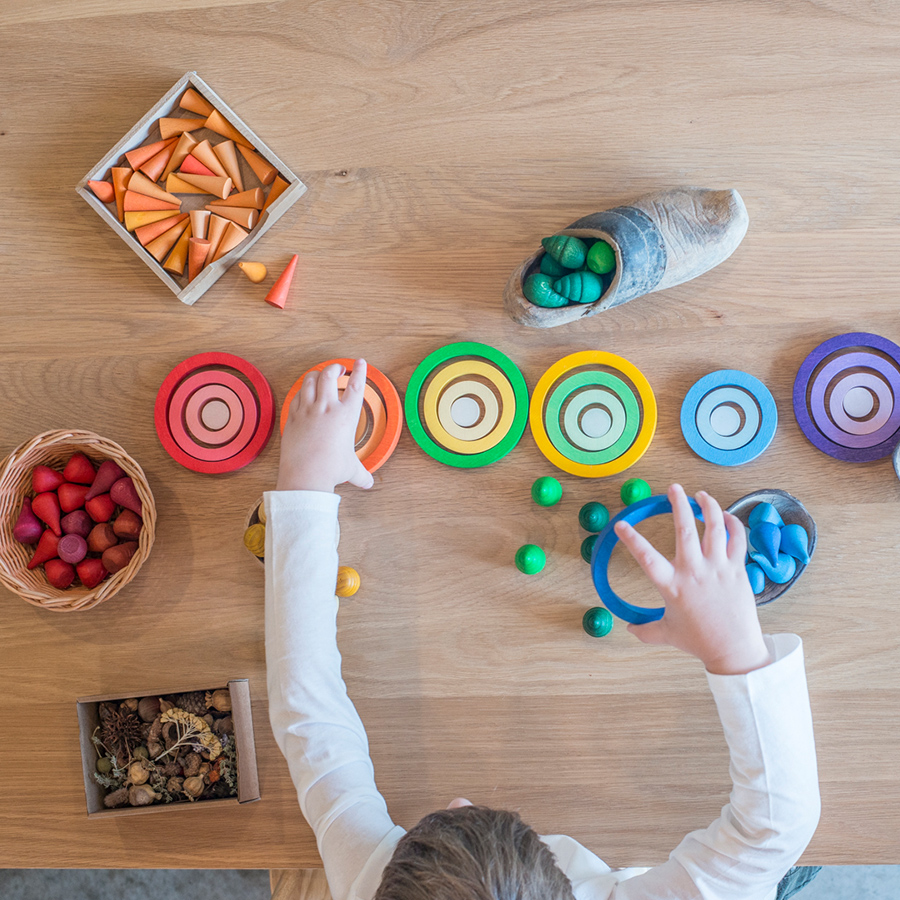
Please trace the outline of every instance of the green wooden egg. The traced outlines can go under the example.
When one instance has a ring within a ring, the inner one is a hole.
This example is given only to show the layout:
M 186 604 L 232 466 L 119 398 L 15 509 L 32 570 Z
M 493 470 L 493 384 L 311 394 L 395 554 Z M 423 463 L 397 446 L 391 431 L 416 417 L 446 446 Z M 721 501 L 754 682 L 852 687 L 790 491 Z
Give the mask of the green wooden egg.
M 582 303 L 592 303 L 599 299 L 602 293 L 603 287 L 602 279 L 592 271 L 581 271 L 571 273 L 553 282 L 552 290 L 572 301 Z
M 614 249 L 608 243 L 602 240 L 598 240 L 589 249 L 586 260 L 588 268 L 594 272 L 603 275 L 612 272 L 615 268 L 616 262 Z
M 568 298 L 554 291 L 551 276 L 536 273 L 527 277 L 523 285 L 523 294 L 533 304 L 548 308 L 567 306 Z
M 587 254 L 587 248 L 584 242 L 576 237 L 565 235 L 556 235 L 543 238 L 541 242 L 546 251 L 560 264 L 570 269 L 578 269 L 584 264 Z
M 554 279 L 561 277 L 567 274 L 570 270 L 553 258 L 550 254 L 545 252 L 541 257 L 540 266 L 540 271 Z

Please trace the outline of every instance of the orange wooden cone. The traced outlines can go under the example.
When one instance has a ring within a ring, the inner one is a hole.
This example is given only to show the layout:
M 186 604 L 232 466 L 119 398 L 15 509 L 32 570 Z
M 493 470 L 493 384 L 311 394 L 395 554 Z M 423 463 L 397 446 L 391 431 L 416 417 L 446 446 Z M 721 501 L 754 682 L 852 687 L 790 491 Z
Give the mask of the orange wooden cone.
M 237 191 L 243 192 L 244 188 L 241 174 L 240 167 L 234 142 L 230 140 L 226 140 L 212 147 L 213 151 L 225 170 L 226 174 L 231 177 Z
M 213 262 L 219 259 L 236 247 L 250 234 L 247 231 L 235 223 L 230 221 L 212 259 Z
M 175 141 L 171 142 L 157 154 L 141 166 L 140 169 L 151 181 L 155 182 L 160 178 L 174 151 Z
M 188 218 L 188 213 L 180 213 L 178 216 L 137 227 L 134 233 L 143 247 L 176 224 L 181 222 Z
M 175 194 L 199 194 L 208 193 L 203 189 L 187 183 L 175 173 L 172 173 L 167 176 L 166 183 L 166 191 Z
M 199 114 L 205 117 L 214 111 L 214 107 L 192 88 L 188 88 L 182 96 L 179 102 L 179 106 L 183 109 Z
M 132 170 L 127 167 L 112 167 L 111 172 L 119 222 L 124 221 L 124 196 L 126 192 L 128 183 L 132 175 Z
M 161 177 L 165 178 L 178 168 L 191 150 L 197 144 L 197 140 L 188 132 L 184 132 L 179 138 L 174 148 L 172 156 L 164 169 Z
M 180 210 L 180 202 L 172 203 L 131 191 L 127 190 L 125 194 L 123 207 L 125 211 L 154 210 Z
M 284 308 L 292 282 L 298 261 L 298 255 L 295 254 L 285 269 L 273 285 L 266 296 L 265 301 L 270 304 L 279 308 Z
M 183 275 L 187 261 L 189 242 L 192 232 L 190 220 L 163 264 L 163 268 L 175 275 Z
M 204 193 L 212 194 L 222 199 L 226 198 L 231 191 L 232 187 L 232 183 L 231 179 L 226 177 L 195 175 L 181 172 L 178 176 L 184 181 L 196 187 L 201 188 Z
M 263 185 L 268 185 L 273 182 L 278 173 L 276 168 L 270 164 L 259 155 L 251 149 L 242 145 L 238 148 L 243 156 Z
M 230 177 L 230 175 L 224 167 L 207 139 L 198 143 L 192 150 L 192 155 L 210 170 L 212 174 L 221 177 Z
M 209 220 L 211 213 L 206 210 L 191 210 L 190 215 L 192 232 L 192 236 L 201 239 L 205 239 L 207 235 L 207 229 Z
M 136 170 L 140 168 L 147 161 L 157 154 L 170 143 L 166 140 L 161 140 L 150 144 L 138 147 L 125 153 L 126 158 L 131 166 Z
M 128 183 L 128 191 L 135 192 L 153 198 L 167 202 L 176 204 L 180 203 L 179 199 L 175 195 L 164 190 L 142 173 L 136 171 L 131 177 Z
M 210 241 L 193 237 L 189 239 L 188 260 L 188 275 L 189 281 L 193 281 L 204 267 L 211 247 Z
M 124 215 L 125 225 L 128 231 L 133 231 L 140 226 L 157 222 L 178 215 L 178 210 L 163 210 L 161 211 L 144 211 L 126 212 Z
M 223 200 L 210 201 L 209 207 L 220 207 L 224 206 L 233 207 L 243 207 L 255 209 L 261 209 L 264 202 L 264 195 L 261 188 L 254 188 L 230 196 Z
M 248 148 L 252 150 L 254 146 L 222 116 L 216 109 L 209 115 L 205 122 L 205 127 L 233 141 L 237 144 Z
M 210 211 L 214 211 L 218 215 L 224 217 L 237 224 L 249 229 L 254 227 L 258 218 L 259 213 L 256 209 L 243 207 L 215 206 L 206 206 Z
M 167 139 L 180 136 L 182 133 L 196 130 L 204 126 L 204 119 L 198 118 L 160 118 L 159 123 L 160 133 L 163 139 Z
M 189 225 L 189 218 L 178 223 L 146 245 L 145 249 L 160 263 L 174 246 L 182 234 Z
M 186 173 L 189 174 L 202 175 L 216 177 L 216 173 L 211 170 L 190 153 L 183 161 L 179 170 L 179 177 Z
M 104 203 L 112 203 L 115 199 L 115 190 L 112 183 L 104 181 L 88 181 L 87 184 L 94 194 Z
M 268 195 L 262 208 L 261 212 L 265 212 L 272 203 L 289 187 L 289 183 L 280 176 L 276 176 L 269 191 Z
M 214 255 L 222 238 L 230 223 L 228 220 L 217 215 L 213 214 L 209 220 L 207 228 L 207 238 L 211 244 L 209 256 L 209 261 L 212 261 Z

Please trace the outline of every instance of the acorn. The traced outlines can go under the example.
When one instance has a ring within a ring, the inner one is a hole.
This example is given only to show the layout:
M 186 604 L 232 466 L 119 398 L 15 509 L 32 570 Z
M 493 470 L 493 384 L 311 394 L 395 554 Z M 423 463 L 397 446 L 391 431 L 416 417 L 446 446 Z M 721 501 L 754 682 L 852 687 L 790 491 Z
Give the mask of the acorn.
M 192 799 L 200 797 L 203 792 L 205 785 L 203 778 L 198 776 L 185 778 L 181 789 Z

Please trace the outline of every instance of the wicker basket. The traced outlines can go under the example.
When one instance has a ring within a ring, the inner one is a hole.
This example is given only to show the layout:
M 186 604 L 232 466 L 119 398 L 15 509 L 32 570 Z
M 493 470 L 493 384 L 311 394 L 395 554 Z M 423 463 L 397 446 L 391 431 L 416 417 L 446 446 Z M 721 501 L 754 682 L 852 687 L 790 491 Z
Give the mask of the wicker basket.
M 90 609 L 110 598 L 132 580 L 149 555 L 155 538 L 156 511 L 153 497 L 142 469 L 119 445 L 92 432 L 70 430 L 45 432 L 20 445 L 0 465 L 0 583 L 33 605 L 57 612 L 66 612 Z M 26 569 L 34 549 L 15 541 L 13 529 L 23 501 L 31 492 L 31 474 L 34 467 L 40 464 L 61 468 L 76 451 L 81 451 L 96 465 L 104 459 L 112 459 L 131 477 L 141 501 L 143 523 L 138 548 L 128 565 L 106 579 L 93 589 L 81 586 L 60 590 L 51 586 L 41 568 Z

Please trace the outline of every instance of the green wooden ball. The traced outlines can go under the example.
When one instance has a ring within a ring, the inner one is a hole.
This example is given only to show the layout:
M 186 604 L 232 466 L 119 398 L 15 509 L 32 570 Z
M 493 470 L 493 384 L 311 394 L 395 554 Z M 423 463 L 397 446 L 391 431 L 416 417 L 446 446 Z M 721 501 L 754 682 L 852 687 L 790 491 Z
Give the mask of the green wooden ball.
M 532 303 L 542 307 L 553 308 L 567 305 L 568 299 L 554 291 L 551 276 L 536 273 L 527 277 L 523 285 L 523 295 Z
M 590 247 L 586 258 L 587 266 L 595 273 L 602 275 L 612 272 L 615 268 L 616 262 L 615 253 L 612 247 L 606 241 L 598 240 Z
M 603 290 L 603 283 L 601 278 L 593 272 L 586 270 L 568 274 L 552 283 L 552 290 L 574 302 L 583 303 L 592 303 L 599 299 Z
M 614 620 L 612 614 L 606 609 L 602 607 L 593 607 L 585 612 L 582 621 L 582 625 L 585 632 L 592 637 L 603 637 L 609 634 L 613 627 Z
M 602 504 L 598 502 L 588 502 L 581 509 L 579 513 L 579 522 L 582 528 L 589 532 L 598 533 L 606 526 L 609 520 L 609 513 L 607 508 Z
M 554 505 L 560 501 L 563 492 L 561 484 L 557 479 L 550 476 L 541 476 L 533 484 L 531 490 L 531 496 L 535 503 L 544 507 L 549 507 Z
M 546 556 L 542 548 L 533 544 L 526 544 L 518 549 L 515 556 L 515 565 L 522 573 L 530 575 L 540 572 L 544 567 L 546 563 Z
M 652 494 L 651 488 L 647 482 L 638 478 L 629 478 L 622 486 L 620 493 L 621 500 L 624 505 L 628 506 L 639 501 L 650 497 Z
M 590 534 L 581 542 L 581 555 L 585 562 L 590 564 L 594 546 L 598 538 L 599 534 Z
M 565 235 L 555 235 L 543 238 L 541 242 L 546 252 L 550 254 L 558 263 L 570 269 L 579 269 L 584 263 L 587 256 L 587 246 L 583 241 L 576 237 Z

